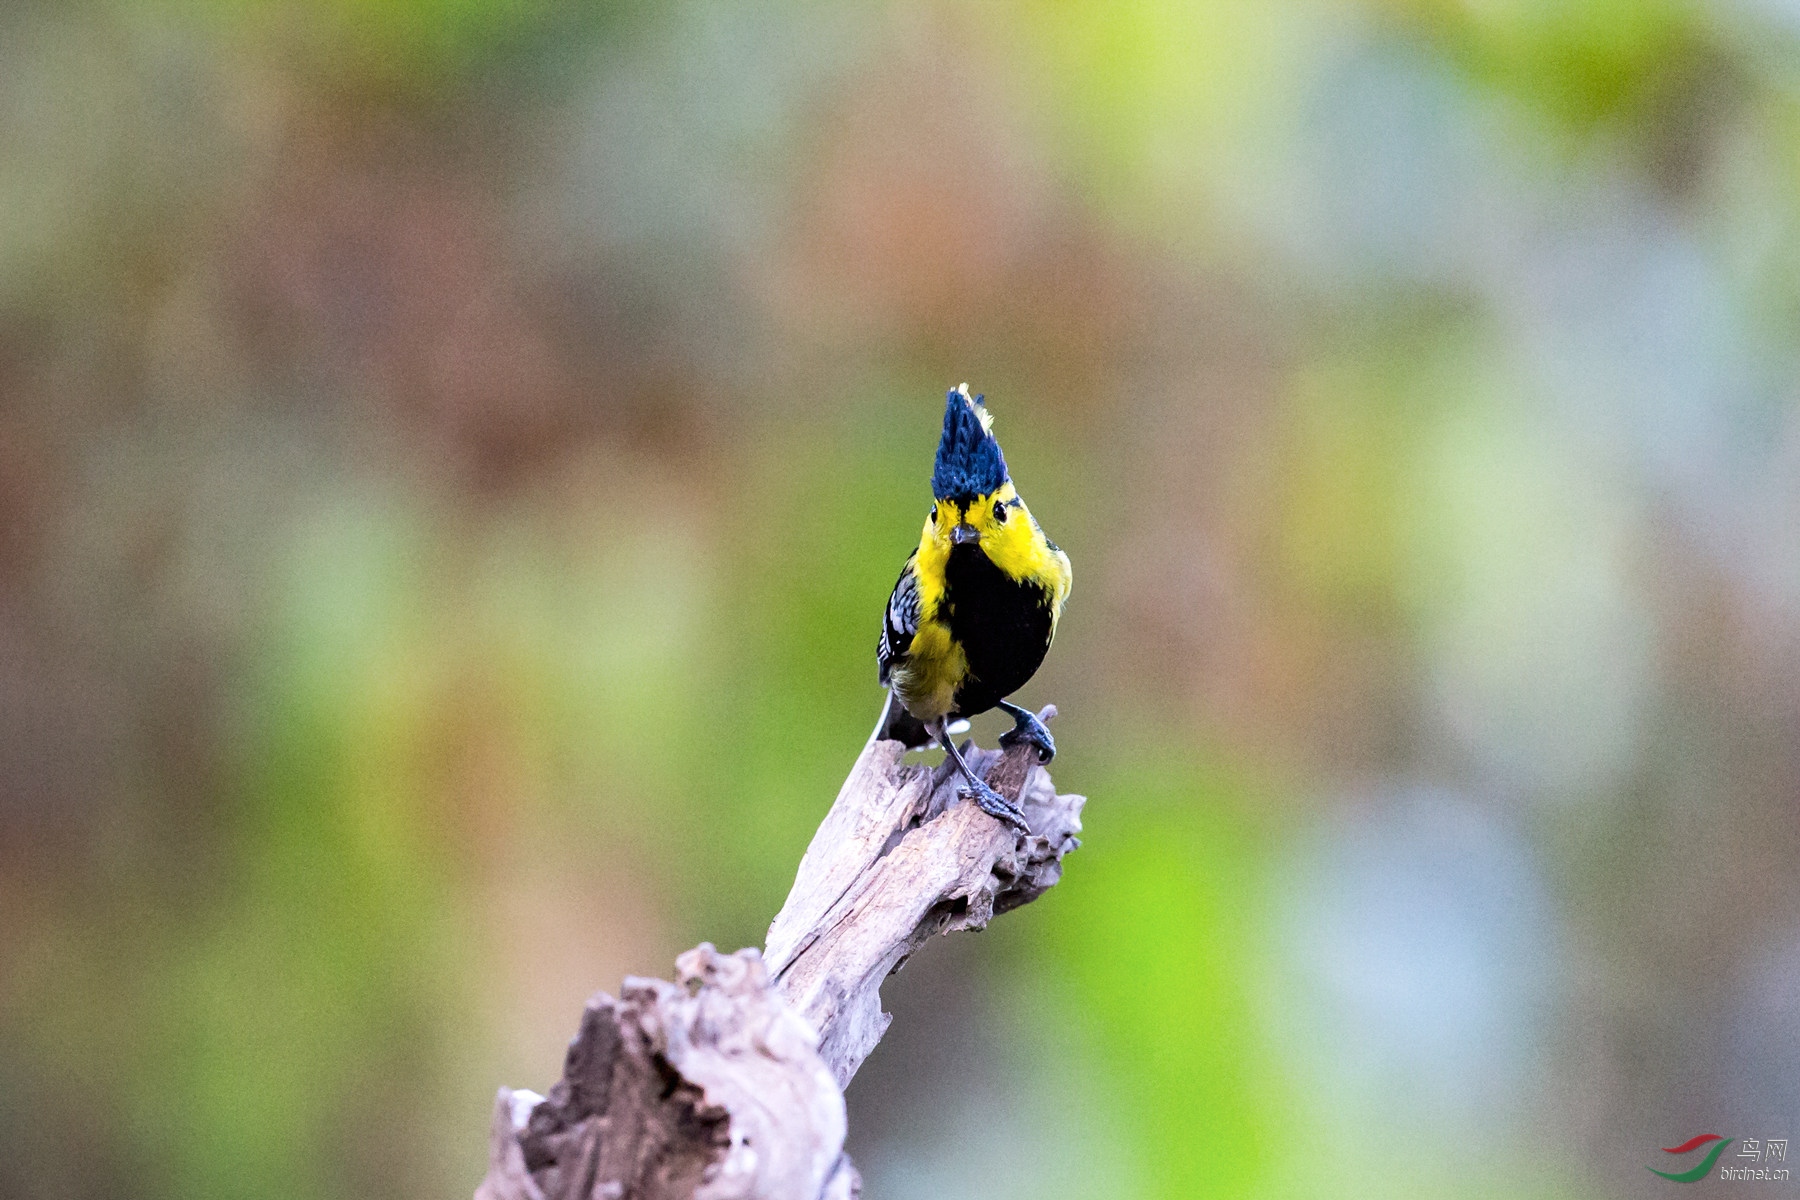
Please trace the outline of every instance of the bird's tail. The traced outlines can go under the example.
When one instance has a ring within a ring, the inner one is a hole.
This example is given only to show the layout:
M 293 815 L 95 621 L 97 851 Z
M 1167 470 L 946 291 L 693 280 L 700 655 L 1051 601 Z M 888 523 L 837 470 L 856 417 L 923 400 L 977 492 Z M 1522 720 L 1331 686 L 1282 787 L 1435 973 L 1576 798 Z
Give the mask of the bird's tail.
M 930 744 L 933 740 L 922 722 L 912 715 L 890 689 L 877 732 L 877 740 L 898 740 L 911 749 Z

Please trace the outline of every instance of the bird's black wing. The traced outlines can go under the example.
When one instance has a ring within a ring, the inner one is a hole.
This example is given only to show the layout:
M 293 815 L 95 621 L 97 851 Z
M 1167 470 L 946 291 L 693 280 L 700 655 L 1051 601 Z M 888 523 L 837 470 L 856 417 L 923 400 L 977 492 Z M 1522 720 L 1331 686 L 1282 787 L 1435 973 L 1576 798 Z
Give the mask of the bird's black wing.
M 885 686 L 894 662 L 909 651 L 913 637 L 919 627 L 920 609 L 918 582 L 915 570 L 916 551 L 908 559 L 891 594 L 886 609 L 877 651 L 879 681 Z

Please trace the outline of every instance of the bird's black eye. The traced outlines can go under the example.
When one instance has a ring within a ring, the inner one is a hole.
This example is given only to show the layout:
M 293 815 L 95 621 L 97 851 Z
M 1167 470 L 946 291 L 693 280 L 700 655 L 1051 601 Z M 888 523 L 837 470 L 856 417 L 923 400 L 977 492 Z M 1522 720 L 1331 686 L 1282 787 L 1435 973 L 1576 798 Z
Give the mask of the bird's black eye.
M 938 509 L 935 505 L 930 512 L 929 519 L 935 524 L 938 519 Z
M 997 500 L 994 504 L 994 518 L 997 523 L 1005 524 L 1006 516 L 1006 503 Z

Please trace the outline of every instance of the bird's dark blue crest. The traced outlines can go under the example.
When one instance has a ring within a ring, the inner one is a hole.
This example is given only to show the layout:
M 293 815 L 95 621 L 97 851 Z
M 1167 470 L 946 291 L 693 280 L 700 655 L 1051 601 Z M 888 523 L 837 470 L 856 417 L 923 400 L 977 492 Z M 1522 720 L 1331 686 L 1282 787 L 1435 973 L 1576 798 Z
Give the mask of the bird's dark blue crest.
M 990 494 L 1006 482 L 1009 477 L 1002 450 L 983 420 L 982 396 L 970 397 L 965 387 L 948 391 L 942 434 L 932 478 L 933 494 L 938 499 L 967 498 Z

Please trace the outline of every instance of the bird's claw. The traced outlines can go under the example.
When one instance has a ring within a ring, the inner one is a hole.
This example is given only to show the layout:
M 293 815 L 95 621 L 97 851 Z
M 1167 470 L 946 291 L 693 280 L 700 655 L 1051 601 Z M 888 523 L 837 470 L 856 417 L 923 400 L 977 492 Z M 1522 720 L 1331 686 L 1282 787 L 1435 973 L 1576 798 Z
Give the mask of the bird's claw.
M 1029 833 L 1029 827 L 1021 811 L 1002 796 L 992 787 L 983 782 L 977 782 L 959 791 L 962 797 L 972 799 L 986 813 L 1012 826 L 1021 833 Z
M 1040 763 L 1048 764 L 1056 754 L 1055 742 L 1045 723 L 1029 711 L 1021 710 L 1015 716 L 1015 727 L 999 737 L 1000 744 L 1007 747 L 1022 742 L 1036 746 Z

